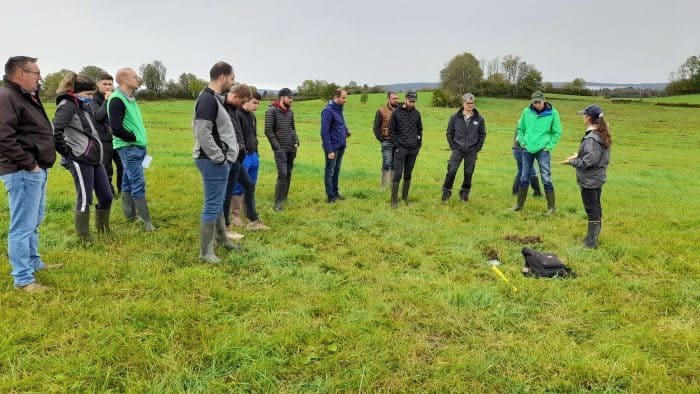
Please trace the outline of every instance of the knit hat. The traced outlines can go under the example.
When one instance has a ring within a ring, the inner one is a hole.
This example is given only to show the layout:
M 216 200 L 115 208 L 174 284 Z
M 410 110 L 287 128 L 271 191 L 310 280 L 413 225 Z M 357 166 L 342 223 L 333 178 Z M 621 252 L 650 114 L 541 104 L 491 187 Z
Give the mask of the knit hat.
M 76 80 L 73 90 L 74 93 L 78 93 L 86 91 L 92 91 L 96 90 L 96 86 L 94 82 L 93 82 L 88 78 L 80 78 L 84 81 Z

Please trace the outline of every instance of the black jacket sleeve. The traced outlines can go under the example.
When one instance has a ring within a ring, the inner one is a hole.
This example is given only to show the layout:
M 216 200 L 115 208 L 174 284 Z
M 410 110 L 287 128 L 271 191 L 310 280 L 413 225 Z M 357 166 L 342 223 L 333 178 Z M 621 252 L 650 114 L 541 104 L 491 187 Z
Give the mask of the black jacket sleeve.
M 127 142 L 136 142 L 136 137 L 134 133 L 124 128 L 123 123 L 126 111 L 126 108 L 123 102 L 119 99 L 113 99 L 109 104 L 109 115 L 110 127 L 112 130 L 113 135 Z
M 478 134 L 477 151 L 479 151 L 483 148 L 484 142 L 485 144 L 486 132 L 485 119 L 482 118 L 478 129 Z
M 70 148 L 66 143 L 64 137 L 64 130 L 71 121 L 77 109 L 73 103 L 67 100 L 57 107 L 55 116 L 53 121 L 54 129 L 54 140 L 56 151 L 65 157 L 69 157 L 73 154 Z
M 398 149 L 398 140 L 397 125 L 396 112 L 393 112 L 390 118 L 389 125 L 390 138 L 394 148 Z
M 446 138 L 449 146 L 451 150 L 455 150 L 456 149 L 454 141 L 455 129 L 454 122 L 455 124 L 455 118 L 454 116 L 450 116 L 446 132 Z
M 375 116 L 373 128 L 374 134 L 377 140 L 381 142 L 382 140 L 381 130 L 382 116 L 380 111 L 378 109 Z

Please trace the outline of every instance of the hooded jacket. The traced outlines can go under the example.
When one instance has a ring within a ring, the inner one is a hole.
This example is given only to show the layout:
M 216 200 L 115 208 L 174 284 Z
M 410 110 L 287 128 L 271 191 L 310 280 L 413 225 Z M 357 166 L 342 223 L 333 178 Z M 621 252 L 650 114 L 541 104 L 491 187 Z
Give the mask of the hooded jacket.
M 299 145 L 299 139 L 296 132 L 293 111 L 289 108 L 284 108 L 278 100 L 274 100 L 268 108 L 265 115 L 265 133 L 271 145 L 273 151 L 281 150 L 290 152 L 295 151 Z
M 11 173 L 21 170 L 31 171 L 37 165 L 41 168 L 49 168 L 53 166 L 56 157 L 52 125 L 37 94 L 27 92 L 14 82 L 4 78 L 4 86 L 0 88 L 0 175 Z
M 414 108 L 408 109 L 404 104 L 393 112 L 389 124 L 389 128 L 392 144 L 396 147 L 401 147 L 405 149 L 416 149 L 421 147 L 422 143 L 422 135 L 423 127 L 420 112 Z
M 560 118 L 557 110 L 553 108 L 550 103 L 546 102 L 543 111 L 538 113 L 532 104 L 523 110 L 518 126 L 518 142 L 530 153 L 536 153 L 543 149 L 550 151 L 556 146 L 561 136 L 562 131 Z
M 463 110 L 459 109 L 456 113 L 451 116 L 448 123 L 446 135 L 449 146 L 453 150 L 467 151 L 474 149 L 478 152 L 481 150 L 485 141 L 486 133 L 485 121 L 476 108 L 475 108 L 468 123 L 464 118 Z
M 109 120 L 107 112 L 107 101 L 103 93 L 96 91 L 93 96 L 93 100 L 88 105 L 94 120 L 94 126 L 100 136 L 100 140 L 104 143 L 108 143 L 111 145 L 113 136 L 109 124 Z
M 90 111 L 72 92 L 61 92 L 56 99 L 56 113 L 53 122 L 55 132 L 54 139 L 56 149 L 63 157 L 85 165 L 98 165 L 102 163 L 103 153 L 103 148 Z
M 345 123 L 343 112 L 343 106 L 338 104 L 334 101 L 330 100 L 322 111 L 321 114 L 321 128 L 320 133 L 322 141 L 322 147 L 327 154 L 346 146 L 346 141 L 348 129 Z
M 604 149 L 602 138 L 594 129 L 588 129 L 581 143 L 578 151 L 577 158 L 571 159 L 568 164 L 576 168 L 576 175 L 578 184 L 582 188 L 593 189 L 601 187 L 606 181 L 606 172 L 610 157 L 610 149 Z

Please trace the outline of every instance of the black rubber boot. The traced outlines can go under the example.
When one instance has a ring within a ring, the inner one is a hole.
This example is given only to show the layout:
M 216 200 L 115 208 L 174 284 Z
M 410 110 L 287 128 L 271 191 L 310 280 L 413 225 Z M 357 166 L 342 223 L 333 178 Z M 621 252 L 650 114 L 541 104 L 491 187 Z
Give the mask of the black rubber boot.
M 522 210 L 527 197 L 528 189 L 527 187 L 520 187 L 518 190 L 517 194 L 517 198 L 516 205 L 511 209 L 514 211 L 518 211 Z
M 531 177 L 530 182 L 530 184 L 534 192 L 533 193 L 533 197 L 539 197 L 543 196 L 541 191 L 538 177 L 534 176 L 536 177 Z
M 398 195 L 399 183 L 396 183 L 392 182 L 391 187 L 391 207 L 393 208 L 397 208 L 398 206 Z
M 74 218 L 75 230 L 77 235 L 79 239 L 85 242 L 92 242 L 94 237 L 90 234 L 89 227 L 90 211 L 86 212 L 74 211 Z
M 598 248 L 598 239 L 600 231 L 602 226 L 602 222 L 598 221 L 588 221 L 588 232 L 587 236 L 584 240 L 584 247 L 594 249 Z
M 441 201 L 444 203 L 446 203 L 449 199 L 450 198 L 452 193 L 451 190 L 443 190 Z
M 410 188 L 410 181 L 404 180 L 402 187 L 402 199 L 407 206 L 409 203 L 408 196 Z
M 143 222 L 144 230 L 147 231 L 151 231 L 155 230 L 155 228 L 151 221 L 150 213 L 147 202 L 145 198 L 138 199 L 133 199 L 136 211 L 138 215 Z
M 275 188 L 275 202 L 273 208 L 273 210 L 278 212 L 283 210 L 284 191 L 284 187 L 283 183 L 279 182 L 277 182 Z
M 107 233 L 111 231 L 109 225 L 110 227 L 110 213 L 111 209 L 110 208 L 102 210 L 96 208 L 95 215 L 96 229 L 98 233 Z
M 200 222 L 200 250 L 199 259 L 205 262 L 214 264 L 219 262 L 220 258 L 215 254 L 214 247 L 214 237 L 215 235 L 217 222 Z
M 547 192 L 545 193 L 547 201 L 548 209 L 546 213 L 544 214 L 548 215 L 552 215 L 556 212 L 555 201 L 555 193 L 556 192 L 552 191 L 551 192 Z
M 512 188 L 512 194 L 513 196 L 517 195 L 517 194 L 519 187 L 520 180 L 518 176 L 516 176 L 513 183 Z
M 131 192 L 122 192 L 121 197 L 121 202 L 123 213 L 127 220 L 132 221 L 136 218 L 136 213 L 134 201 L 130 193 Z

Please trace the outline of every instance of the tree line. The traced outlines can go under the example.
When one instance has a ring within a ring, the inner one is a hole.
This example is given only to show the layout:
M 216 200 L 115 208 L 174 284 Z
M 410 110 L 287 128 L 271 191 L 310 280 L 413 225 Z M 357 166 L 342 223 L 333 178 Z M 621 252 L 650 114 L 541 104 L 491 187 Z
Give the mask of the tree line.
M 670 78 L 671 82 L 667 85 L 665 90 L 668 95 L 675 95 L 700 93 L 700 55 L 694 55 L 688 58 L 687 58 L 685 62 L 679 66 L 678 70 L 670 74 Z

